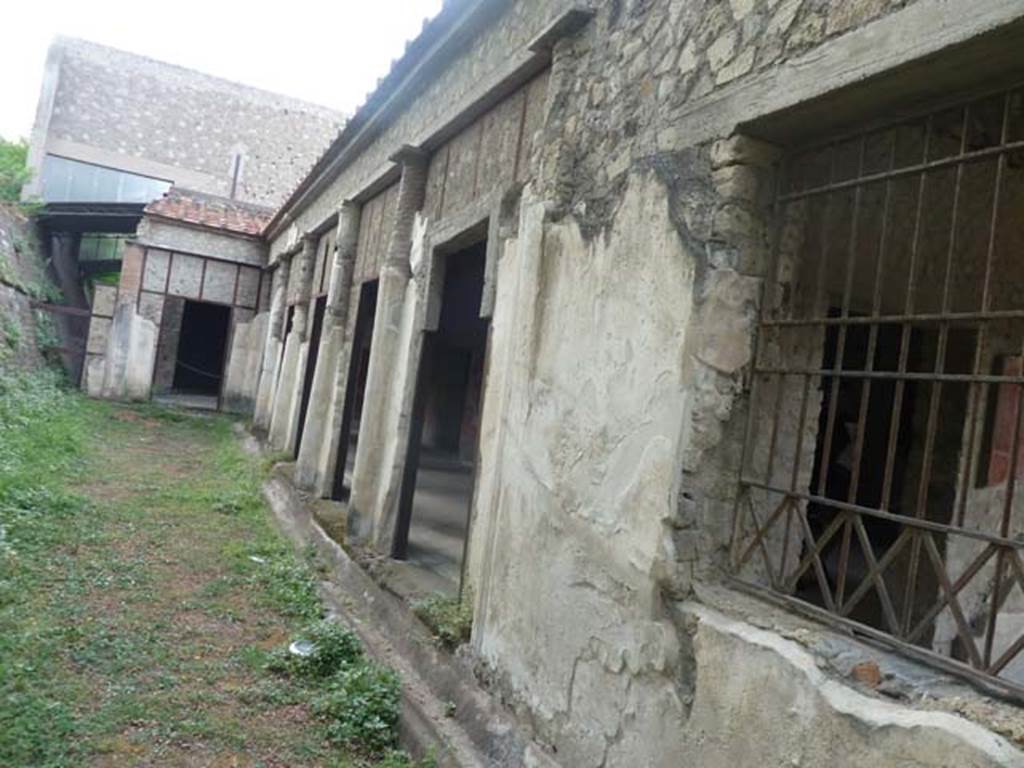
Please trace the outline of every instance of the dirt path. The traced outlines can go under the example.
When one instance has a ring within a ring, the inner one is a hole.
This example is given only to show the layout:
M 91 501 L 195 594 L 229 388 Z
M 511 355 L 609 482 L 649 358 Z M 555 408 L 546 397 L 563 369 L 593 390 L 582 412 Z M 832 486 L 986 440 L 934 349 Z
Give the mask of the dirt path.
M 261 467 L 238 449 L 228 419 L 177 415 L 155 410 L 107 409 L 96 421 L 87 443 L 89 457 L 74 490 L 89 499 L 89 509 L 69 523 L 46 566 L 32 607 L 44 629 L 57 639 L 39 652 L 52 663 L 45 684 L 66 723 L 67 744 L 41 757 L 40 765 L 143 766 L 260 766 L 353 765 L 328 744 L 299 689 L 263 669 L 268 651 L 288 641 L 298 627 L 319 613 L 310 566 L 294 555 L 270 525 L 258 491 Z

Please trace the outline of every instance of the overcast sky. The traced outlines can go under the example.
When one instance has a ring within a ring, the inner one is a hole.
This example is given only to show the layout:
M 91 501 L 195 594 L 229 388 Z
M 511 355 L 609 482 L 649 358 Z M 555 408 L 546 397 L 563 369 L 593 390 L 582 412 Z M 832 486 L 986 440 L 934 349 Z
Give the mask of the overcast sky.
M 9 139 L 30 136 L 47 48 L 55 35 L 79 37 L 236 81 L 322 104 L 351 114 L 403 50 L 405 42 L 419 33 L 424 19 L 437 13 L 442 0 L 287 0 L 264 4 L 256 0 L 183 0 L 154 4 L 117 0 L 30 0 L 13 4 L 4 10 L 4 32 L 0 50 L 0 136 Z

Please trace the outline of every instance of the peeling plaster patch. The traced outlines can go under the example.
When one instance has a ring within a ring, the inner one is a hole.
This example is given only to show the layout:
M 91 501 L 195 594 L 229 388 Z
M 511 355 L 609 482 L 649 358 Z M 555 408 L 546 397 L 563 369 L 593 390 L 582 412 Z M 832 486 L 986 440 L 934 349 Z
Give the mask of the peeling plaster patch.
M 750 362 L 752 351 L 752 339 L 758 295 L 761 283 L 759 279 L 744 276 L 730 269 L 721 269 L 711 272 L 704 286 L 704 296 L 699 315 L 699 339 L 696 356 L 700 361 L 722 373 L 731 374 L 738 372 Z
M 663 179 L 673 177 L 668 159 L 664 169 L 650 168 L 628 175 L 611 219 L 599 237 L 586 238 L 573 214 L 545 224 L 543 237 L 522 238 L 504 257 L 520 260 L 519 281 L 498 281 L 495 317 L 502 317 L 503 307 L 525 303 L 530 316 L 520 332 L 505 342 L 516 346 L 494 352 L 509 373 L 533 370 L 527 380 L 500 394 L 489 389 L 484 401 L 509 399 L 500 427 L 508 434 L 502 450 L 487 457 L 495 465 L 494 492 L 500 506 L 485 513 L 502 522 L 501 543 L 488 563 L 489 598 L 474 639 L 486 664 L 500 672 L 513 699 L 522 701 L 558 746 L 558 757 L 573 765 L 661 765 L 681 742 L 685 708 L 677 692 L 680 646 L 674 626 L 661 618 L 660 583 L 675 558 L 671 527 L 680 480 L 677 469 L 687 401 L 683 379 L 683 350 L 690 323 L 696 263 L 701 257 L 679 233 L 689 190 L 668 187 Z M 634 746 L 628 762 L 621 749 L 632 734 L 666 735 Z M 556 592 L 564 596 L 555 605 L 530 596 Z M 514 553 L 531 550 L 529 563 Z
M 893 764 L 894 756 L 900 756 L 898 765 L 910 768 L 946 768 L 953 766 L 1022 768 L 1024 755 L 1006 740 L 965 719 L 942 712 L 916 710 L 861 693 L 823 674 L 812 656 L 798 644 L 779 635 L 730 618 L 699 603 L 689 602 L 679 607 L 683 613 L 697 618 L 695 648 L 698 676 L 693 709 L 687 729 L 688 755 L 702 768 L 731 768 L 737 765 L 874 767 Z M 836 743 L 844 745 L 841 755 L 835 751 Z M 750 734 L 762 734 L 755 740 Z

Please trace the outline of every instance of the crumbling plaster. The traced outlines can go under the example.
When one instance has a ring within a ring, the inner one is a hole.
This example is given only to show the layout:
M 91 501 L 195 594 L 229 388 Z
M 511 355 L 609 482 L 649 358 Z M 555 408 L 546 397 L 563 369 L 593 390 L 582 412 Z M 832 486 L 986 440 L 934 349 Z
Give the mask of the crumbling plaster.
M 773 766 L 811 766 L 832 765 L 841 768 L 871 768 L 882 764 L 913 768 L 960 766 L 975 768 L 1024 765 L 1024 755 L 1007 740 L 966 719 L 942 711 L 914 709 L 862 693 L 828 675 L 801 644 L 695 602 L 682 605 L 678 610 L 692 626 L 696 675 L 692 705 L 683 750 L 693 764 L 709 768 L 756 765 Z
M 621 733 L 625 711 L 633 712 L 633 733 L 662 733 L 660 752 L 681 736 L 683 709 L 672 676 L 678 662 L 678 641 L 671 625 L 661 620 L 660 584 L 670 577 L 676 559 L 669 524 L 674 516 L 683 430 L 691 400 L 683 386 L 683 351 L 692 308 L 688 289 L 695 277 L 694 258 L 673 231 L 664 188 L 652 171 L 632 176 L 607 236 L 587 241 L 572 218 L 544 224 L 540 237 L 529 237 L 529 228 L 538 226 L 544 204 L 526 197 L 521 207 L 523 242 L 509 243 L 500 268 L 494 322 L 494 357 L 503 361 L 504 374 L 488 381 L 484 403 L 500 402 L 503 437 L 500 454 L 481 444 L 481 470 L 494 503 L 480 510 L 469 548 L 489 555 L 471 560 L 470 583 L 479 592 L 473 641 L 481 655 L 520 693 L 537 722 L 572 765 L 601 765 Z M 484 435 L 492 434 L 494 414 L 484 413 Z M 559 601 L 537 601 L 535 595 L 556 593 Z M 643 751 L 650 765 L 670 764 Z M 513 348 L 499 349 L 499 339 Z
M 136 234 L 137 239 L 149 246 L 168 250 L 213 257 L 219 259 L 257 266 L 266 264 L 266 246 L 257 238 L 226 232 L 216 232 L 211 230 L 179 223 L 162 221 L 148 216 L 142 219 Z
M 623 0 L 600 5 L 582 34 L 555 45 L 544 123 L 532 162 L 534 182 L 523 190 L 516 221 L 502 224 L 466 586 L 474 601 L 473 647 L 488 678 L 569 766 L 726 764 L 714 746 L 736 733 L 731 718 L 751 717 L 761 735 L 773 733 L 777 699 L 800 704 L 764 757 L 739 743 L 721 752 L 730 765 L 818 765 L 830 759 L 823 750 L 839 738 L 852 740 L 847 766 L 882 764 L 932 738 L 909 765 L 943 765 L 943 755 L 955 755 L 962 765 L 1019 765 L 1017 749 L 953 716 L 926 718 L 905 702 L 884 707 L 815 670 L 815 655 L 789 647 L 774 632 L 740 625 L 693 599 L 695 584 L 720 579 L 731 531 L 747 399 L 745 387 L 769 252 L 768 217 L 777 148 L 732 134 L 745 111 L 721 118 L 726 129 L 695 141 L 677 122 L 691 104 L 870 21 L 928 0 L 893 2 Z M 529 38 L 531 2 L 521 2 L 487 30 L 311 204 L 296 212 L 295 224 L 271 245 L 275 256 L 323 221 L 386 166 L 385 157 L 472 89 L 462 78 Z M 355 472 L 368 522 L 390 515 L 415 370 L 424 293 L 423 244 L 430 222 L 419 218 L 411 252 L 412 275 L 401 306 L 384 310 L 395 352 L 387 381 L 370 379 L 379 392 L 372 444 L 361 444 Z M 690 621 L 674 621 L 666 602 L 691 599 Z M 805 744 L 797 744 L 804 729 L 814 731 Z
M 253 413 L 257 392 L 258 378 L 251 373 L 259 370 L 259 364 L 262 356 L 270 313 L 264 312 L 256 315 L 247 321 L 234 322 L 225 374 L 221 406 L 225 411 L 248 415 Z

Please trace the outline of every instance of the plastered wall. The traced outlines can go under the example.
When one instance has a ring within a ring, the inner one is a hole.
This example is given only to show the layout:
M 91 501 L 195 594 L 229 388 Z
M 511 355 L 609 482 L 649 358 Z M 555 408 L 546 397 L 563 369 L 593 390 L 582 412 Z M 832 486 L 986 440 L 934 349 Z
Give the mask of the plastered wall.
M 849 667 L 817 666 L 822 650 L 786 645 L 792 631 L 783 620 L 733 615 L 730 605 L 708 605 L 700 586 L 725 579 L 744 426 L 750 407 L 746 380 L 769 255 L 773 172 L 781 148 L 735 133 L 754 107 L 716 99 L 792 60 L 870 57 L 872 40 L 892 40 L 902 20 L 939 19 L 950 9 L 940 1 L 834 3 L 815 0 L 640 1 L 600 4 L 583 30 L 555 44 L 522 178 L 516 169 L 491 205 L 478 207 L 488 227 L 494 307 L 464 590 L 474 605 L 473 652 L 482 675 L 550 747 L 551 759 L 567 766 L 820 765 L 831 743 L 851 746 L 828 759 L 841 766 L 940 765 L 1019 765 L 1020 712 L 944 679 L 925 707 L 921 673 L 884 707 L 877 692 L 849 676 Z M 398 493 L 421 338 L 428 321 L 434 249 L 458 233 L 453 222 L 477 226 L 465 180 L 471 132 L 445 143 L 445 179 L 456 179 L 444 200 L 466 198 L 464 210 L 449 213 L 438 191 L 442 155 L 432 154 L 424 203 L 411 226 L 407 279 L 386 314 L 390 356 L 370 382 L 379 389 L 372 447 L 359 446 L 354 534 L 386 551 Z M 317 198 L 292 213 L 295 222 L 271 244 L 273 259 L 294 248 L 299 235 L 317 228 L 383 168 L 390 153 L 443 117 L 442 103 L 450 105 L 517 52 L 554 8 L 524 0 L 496 19 Z M 703 103 L 724 127 L 698 139 L 679 128 Z M 385 206 L 363 202 L 363 212 L 383 222 Z M 980 13 L 1010 13 L 1004 4 L 991 1 Z M 835 652 L 872 659 L 862 645 Z M 821 645 L 841 641 L 820 629 Z

